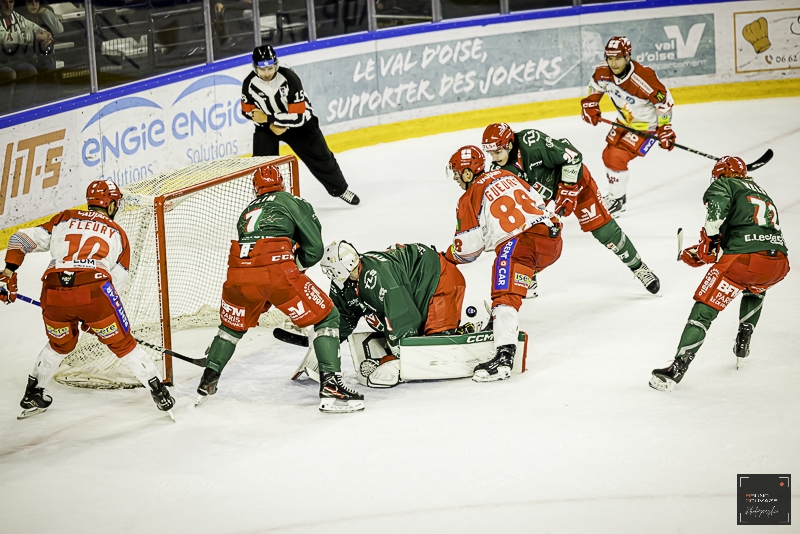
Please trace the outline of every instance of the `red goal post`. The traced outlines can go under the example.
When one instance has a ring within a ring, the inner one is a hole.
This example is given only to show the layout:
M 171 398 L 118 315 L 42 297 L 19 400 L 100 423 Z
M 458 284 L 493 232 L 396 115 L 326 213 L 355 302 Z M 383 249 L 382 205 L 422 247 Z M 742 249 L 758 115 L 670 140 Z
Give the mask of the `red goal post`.
M 297 159 L 293 156 L 277 157 L 232 158 L 199 163 L 121 186 L 124 196 L 121 209 L 115 219 L 128 234 L 131 252 L 131 265 L 128 282 L 121 296 L 134 337 L 171 350 L 174 332 L 190 328 L 218 326 L 222 284 L 225 278 L 230 241 L 237 238 L 236 224 L 239 216 L 253 198 L 252 175 L 256 169 L 265 166 L 277 166 L 283 175 L 286 190 L 298 196 L 300 192 Z M 104 389 L 138 387 L 139 383 L 107 348 L 91 336 L 83 336 L 75 350 L 67 358 L 56 376 L 58 382 L 73 386 Z M 274 308 L 262 316 L 259 325 L 280 326 L 286 323 L 287 317 Z M 165 381 L 172 383 L 172 357 L 144 348 L 157 361 L 162 361 Z

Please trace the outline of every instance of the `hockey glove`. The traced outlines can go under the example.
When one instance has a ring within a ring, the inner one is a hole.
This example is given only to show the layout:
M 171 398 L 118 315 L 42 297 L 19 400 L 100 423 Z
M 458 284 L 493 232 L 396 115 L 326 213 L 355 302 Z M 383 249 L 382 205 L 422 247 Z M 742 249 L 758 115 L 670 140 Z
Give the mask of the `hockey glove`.
M 7 304 L 15 302 L 17 293 L 17 274 L 5 268 L 0 274 L 0 302 L 3 302 Z
M 699 245 L 685 249 L 681 254 L 681 260 L 685 263 L 693 267 L 699 267 L 706 264 L 712 264 L 717 262 L 717 258 L 721 243 L 721 235 L 719 234 L 709 237 L 706 233 L 705 229 L 701 229 L 701 239 Z
M 661 148 L 671 151 L 674 147 L 676 136 L 670 124 L 665 124 L 658 127 L 656 132 L 659 139 L 660 144 Z
M 565 217 L 571 215 L 577 206 L 577 196 L 582 191 L 583 187 L 577 184 L 567 184 L 562 182 L 558 185 L 557 194 L 555 200 L 555 212 L 560 216 Z
M 599 102 L 595 101 L 586 98 L 581 101 L 582 109 L 582 119 L 586 122 L 596 126 L 599 122 L 601 115 L 599 107 Z

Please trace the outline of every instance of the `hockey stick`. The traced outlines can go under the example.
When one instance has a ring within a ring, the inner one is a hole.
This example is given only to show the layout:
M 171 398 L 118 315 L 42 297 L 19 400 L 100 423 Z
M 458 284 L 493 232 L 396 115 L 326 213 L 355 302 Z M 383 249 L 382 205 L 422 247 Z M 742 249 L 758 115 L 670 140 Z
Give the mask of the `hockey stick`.
M 290 344 L 303 347 L 309 347 L 309 342 L 308 337 L 303 335 L 293 333 L 280 328 L 275 328 L 273 331 L 273 336 L 278 340 Z
M 677 232 L 678 251 L 677 258 L 678 261 L 681 261 L 682 248 L 683 240 L 683 229 L 679 228 Z
M 197 359 L 189 357 L 173 351 L 135 338 L 138 343 L 152 349 L 175 358 L 181 360 L 191 363 L 200 367 L 205 367 L 207 359 L 205 358 L 201 358 Z M 16 295 L 16 299 L 41 307 L 41 302 L 21 294 L 17 293 Z M 0 288 L 0 293 L 7 294 L 7 290 L 4 288 Z
M 626 126 L 617 122 L 600 117 L 600 121 L 636 134 L 643 137 L 659 141 L 658 136 Z M 772 149 L 768 149 L 760 158 L 746 166 L 748 171 L 753 171 L 767 164 L 774 156 Z M 716 161 L 720 159 L 720 158 L 685 146 L 677 143 L 673 143 L 674 146 L 692 153 L 697 154 Z

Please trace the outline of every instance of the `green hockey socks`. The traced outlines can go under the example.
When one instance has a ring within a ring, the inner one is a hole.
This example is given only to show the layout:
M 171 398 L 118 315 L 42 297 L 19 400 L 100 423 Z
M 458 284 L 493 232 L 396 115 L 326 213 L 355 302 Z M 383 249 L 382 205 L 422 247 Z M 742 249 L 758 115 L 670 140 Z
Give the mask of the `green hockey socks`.
M 208 352 L 206 367 L 215 371 L 221 373 L 234 353 L 236 344 L 243 336 L 245 332 L 240 332 L 234 331 L 222 325 L 220 325 L 217 335 L 212 342 Z
M 628 267 L 633 271 L 641 266 L 642 261 L 638 252 L 633 244 L 614 219 L 613 219 L 596 230 L 591 232 L 594 237 L 607 248 L 614 252 L 619 259 Z
M 681 356 L 688 351 L 696 353 L 702 345 L 705 339 L 708 330 L 712 322 L 717 316 L 719 312 L 715 309 L 703 303 L 695 302 L 681 336 L 676 356 Z
M 313 341 L 314 350 L 319 364 L 319 369 L 320 373 L 336 373 L 341 371 L 341 362 L 339 354 L 339 323 L 340 315 L 335 306 L 330 313 L 320 322 L 313 326 L 316 335 Z

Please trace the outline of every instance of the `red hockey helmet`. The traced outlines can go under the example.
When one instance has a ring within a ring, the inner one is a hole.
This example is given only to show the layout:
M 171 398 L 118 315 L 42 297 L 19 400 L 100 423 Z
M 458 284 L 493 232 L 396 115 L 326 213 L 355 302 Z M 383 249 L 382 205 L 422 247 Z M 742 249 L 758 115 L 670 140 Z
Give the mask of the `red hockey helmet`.
M 726 156 L 718 159 L 712 170 L 712 181 L 713 181 L 721 177 L 726 177 L 747 178 L 747 172 L 746 165 L 741 158 L 733 156 Z
M 477 147 L 473 145 L 468 145 L 461 148 L 452 155 L 449 161 L 448 169 L 461 175 L 465 169 L 470 169 L 475 176 L 479 175 L 485 172 L 485 157 L 482 151 Z
M 123 197 L 122 193 L 118 186 L 113 182 L 109 180 L 97 180 L 90 183 L 87 189 L 86 196 L 88 206 L 107 208 L 113 200 L 117 205 L 119 208 L 120 201 Z
M 632 50 L 632 46 L 630 41 L 627 37 L 621 36 L 613 36 L 607 43 L 605 47 L 605 56 L 608 57 L 631 56 Z
M 284 190 L 284 185 L 283 178 L 280 172 L 276 166 L 266 166 L 257 168 L 253 174 L 253 186 L 256 196 L 260 196 L 266 193 Z
M 483 133 L 482 143 L 485 151 L 494 151 L 502 148 L 509 149 L 515 138 L 515 134 L 511 128 L 507 123 L 492 123 L 486 127 Z

